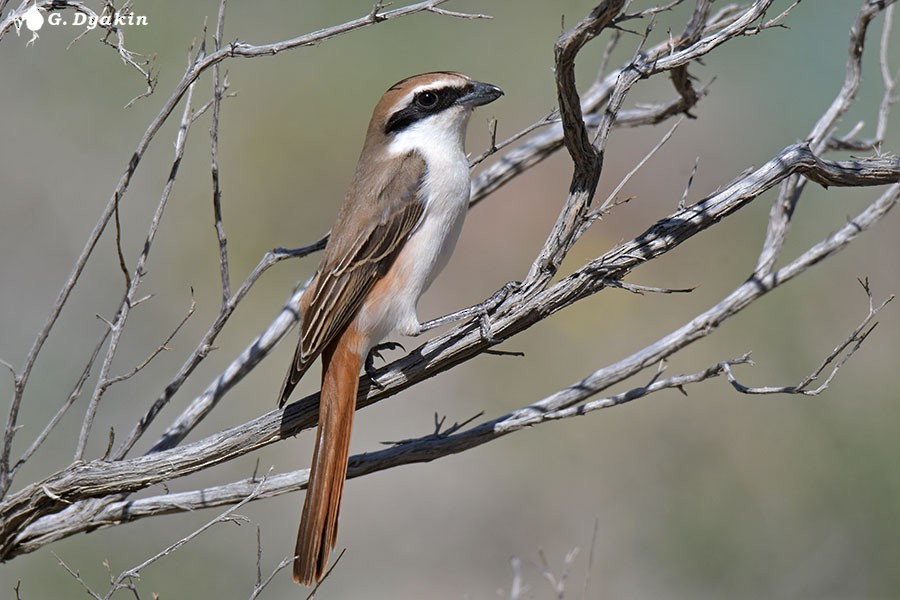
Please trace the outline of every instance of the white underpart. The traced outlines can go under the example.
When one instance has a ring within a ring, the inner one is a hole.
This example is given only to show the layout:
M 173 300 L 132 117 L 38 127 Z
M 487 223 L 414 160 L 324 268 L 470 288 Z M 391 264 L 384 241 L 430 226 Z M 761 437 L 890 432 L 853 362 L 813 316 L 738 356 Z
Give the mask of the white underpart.
M 464 147 L 464 140 L 471 109 L 458 105 L 416 122 L 397 134 L 389 147 L 389 151 L 399 157 L 411 151 L 417 152 L 426 162 L 426 171 L 420 193 L 425 203 L 424 214 L 399 254 L 392 268 L 404 283 L 391 297 L 377 303 L 366 303 L 360 314 L 360 318 L 371 333 L 369 342 L 374 346 L 395 330 L 405 335 L 417 335 L 421 329 L 416 308 L 419 299 L 447 263 L 457 242 L 467 210 L 470 194 L 470 181 L 468 163 Z

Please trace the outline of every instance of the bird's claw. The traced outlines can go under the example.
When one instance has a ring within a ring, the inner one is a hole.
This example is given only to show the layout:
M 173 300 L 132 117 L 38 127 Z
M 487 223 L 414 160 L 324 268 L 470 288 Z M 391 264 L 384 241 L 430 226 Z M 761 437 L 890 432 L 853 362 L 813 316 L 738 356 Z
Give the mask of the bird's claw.
M 378 370 L 374 367 L 374 359 L 377 358 L 383 361 L 385 360 L 381 353 L 382 350 L 394 350 L 398 348 L 406 352 L 405 346 L 397 342 L 392 342 L 388 341 L 376 345 L 371 348 L 364 363 L 364 368 L 366 373 L 369 377 L 373 385 L 381 391 L 385 388 L 377 379 Z

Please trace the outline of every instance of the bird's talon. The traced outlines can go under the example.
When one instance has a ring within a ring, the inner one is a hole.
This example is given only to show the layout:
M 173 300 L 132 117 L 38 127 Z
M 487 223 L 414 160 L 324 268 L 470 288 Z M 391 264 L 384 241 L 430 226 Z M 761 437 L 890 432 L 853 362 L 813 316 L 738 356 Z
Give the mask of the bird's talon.
M 380 350 L 394 350 L 399 348 L 405 352 L 406 350 L 404 346 L 397 342 L 392 342 L 388 341 L 373 346 L 369 351 L 364 363 L 364 369 L 366 373 L 375 387 L 380 390 L 384 390 L 384 385 L 377 380 L 379 370 L 375 368 L 374 363 L 375 357 L 386 362 Z

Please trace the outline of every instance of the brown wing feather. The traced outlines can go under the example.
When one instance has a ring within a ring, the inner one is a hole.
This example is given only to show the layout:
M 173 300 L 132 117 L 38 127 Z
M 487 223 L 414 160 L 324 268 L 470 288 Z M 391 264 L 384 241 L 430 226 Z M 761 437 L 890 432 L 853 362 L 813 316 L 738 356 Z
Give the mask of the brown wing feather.
M 425 170 L 424 160 L 417 154 L 409 153 L 400 160 L 384 161 L 360 160 L 360 165 L 369 165 L 367 171 L 358 170 L 337 219 L 317 272 L 301 300 L 301 334 L 291 367 L 284 380 L 279 398 L 279 406 L 283 405 L 305 372 L 326 346 L 342 332 L 354 317 L 371 288 L 388 270 L 400 249 L 421 218 L 425 206 L 417 196 Z M 365 226 L 346 227 L 350 219 Z M 360 189 L 360 182 L 367 182 L 368 189 Z M 382 191 L 373 198 L 373 190 Z

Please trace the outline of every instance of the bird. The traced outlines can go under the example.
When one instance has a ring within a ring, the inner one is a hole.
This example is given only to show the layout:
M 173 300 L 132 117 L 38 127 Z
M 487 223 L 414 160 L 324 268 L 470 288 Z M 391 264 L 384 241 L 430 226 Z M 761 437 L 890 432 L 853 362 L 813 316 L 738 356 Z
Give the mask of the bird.
M 417 336 L 424 330 L 416 312 L 418 300 L 446 264 L 458 240 L 470 199 L 470 178 L 464 138 L 473 109 L 492 102 L 504 94 L 498 86 L 474 80 L 458 72 L 438 71 L 407 77 L 389 88 L 374 108 L 358 163 L 317 269 L 299 300 L 300 338 L 279 395 L 279 406 L 283 406 L 304 374 L 319 356 L 323 363 L 316 439 L 294 555 L 293 579 L 306 587 L 321 582 L 336 544 L 340 503 L 347 470 L 349 446 L 361 367 L 366 359 L 390 333 Z

